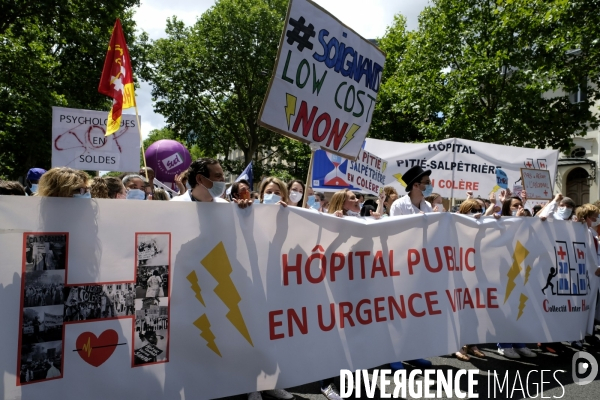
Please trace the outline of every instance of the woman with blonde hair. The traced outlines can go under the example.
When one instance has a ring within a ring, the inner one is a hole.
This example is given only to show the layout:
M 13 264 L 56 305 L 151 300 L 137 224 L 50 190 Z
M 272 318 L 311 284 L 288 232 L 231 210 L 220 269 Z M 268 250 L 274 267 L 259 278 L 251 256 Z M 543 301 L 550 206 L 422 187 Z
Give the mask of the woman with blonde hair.
M 43 197 L 64 197 L 91 198 L 90 190 L 88 186 L 88 182 L 89 176 L 83 171 L 74 169 L 67 167 L 56 167 L 48 171 L 40 178 L 37 195 Z
M 155 190 L 154 188 L 154 193 L 152 196 L 152 200 L 158 200 L 167 201 L 171 199 L 165 190 L 160 188 L 156 188 Z
M 397 200 L 399 197 L 398 193 L 394 187 L 390 186 L 385 186 L 383 189 L 383 193 L 385 196 L 383 203 L 383 214 L 389 216 L 389 211 L 391 207 L 395 200 Z
M 443 205 L 443 198 L 440 194 L 436 193 L 432 193 L 431 195 L 426 197 L 425 200 L 429 202 L 432 206 L 434 212 L 444 212 L 446 211 Z
M 333 214 L 338 217 L 350 216 L 355 217 L 360 217 L 360 209 L 359 200 L 353 192 L 348 189 L 344 189 L 335 193 L 332 197 L 329 204 L 328 213 Z M 381 214 L 377 212 L 372 212 L 370 215 L 376 219 L 380 218 Z M 381 212 L 382 205 L 380 205 L 377 210 Z
M 287 206 L 289 202 L 287 186 L 285 183 L 278 178 L 274 177 L 269 177 L 264 179 L 261 185 L 259 193 L 259 197 L 260 203 L 267 204 L 279 204 L 283 206 Z

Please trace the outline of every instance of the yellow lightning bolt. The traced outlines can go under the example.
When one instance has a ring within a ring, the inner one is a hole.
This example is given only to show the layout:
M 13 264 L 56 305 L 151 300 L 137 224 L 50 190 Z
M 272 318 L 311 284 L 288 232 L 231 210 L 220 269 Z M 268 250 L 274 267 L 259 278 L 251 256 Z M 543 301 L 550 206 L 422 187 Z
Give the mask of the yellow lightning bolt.
M 206 307 L 205 303 L 201 295 L 201 289 L 198 283 L 198 279 L 195 271 L 193 270 L 189 275 L 188 273 L 187 279 L 191 284 L 191 286 L 192 290 L 196 293 L 196 297 L 200 302 L 202 305 Z
M 492 193 L 496 193 L 500 188 L 501 190 L 501 187 L 497 185 L 496 184 L 492 190 L 491 190 L 490 194 Z
M 232 269 L 224 246 L 221 241 L 201 262 L 204 267 L 213 277 L 218 283 L 214 290 L 215 293 L 230 310 L 226 316 L 232 324 L 253 347 L 253 343 L 244 321 L 243 316 L 238 306 L 241 298 L 230 276 Z
M 515 278 L 519 275 L 522 270 L 520 265 L 525 259 L 529 253 L 527 249 L 517 240 L 515 251 L 513 255 L 513 263 L 510 269 L 507 274 L 508 278 L 504 302 L 505 304 L 508 299 L 511 293 L 516 286 L 514 282 Z
M 338 149 L 340 150 L 354 138 L 354 135 L 359 128 L 360 130 L 360 126 L 356 125 L 357 124 L 352 124 L 352 125 L 348 131 L 345 136 L 345 140 L 341 147 Z
M 384 161 L 383 164 L 382 168 L 382 172 L 386 172 L 385 171 L 387 167 L 387 161 Z
M 90 357 L 91 357 L 92 348 L 90 338 L 89 336 L 88 339 L 87 343 L 84 343 L 83 347 L 82 345 L 82 351 L 86 352 L 89 358 Z
M 288 128 L 289 131 L 290 127 L 290 119 L 292 115 L 295 115 L 296 111 L 296 105 L 297 97 L 294 96 L 290 94 L 286 93 L 286 103 L 285 110 Z
M 222 356 L 216 344 L 214 335 L 210 329 L 210 323 L 205 313 L 193 323 L 201 332 L 200 336 L 207 341 L 207 346 L 214 352 L 221 357 Z
M 398 173 L 396 174 L 393 175 L 393 176 L 402 186 L 406 187 L 406 183 L 402 180 L 402 174 Z
M 525 307 L 528 297 L 522 293 L 521 292 L 520 299 L 520 303 L 518 308 L 519 310 L 519 312 L 517 316 L 517 321 L 523 315 L 523 311 Z
M 526 284 L 527 284 L 530 274 L 532 268 L 528 265 L 526 269 L 525 276 L 524 286 Z

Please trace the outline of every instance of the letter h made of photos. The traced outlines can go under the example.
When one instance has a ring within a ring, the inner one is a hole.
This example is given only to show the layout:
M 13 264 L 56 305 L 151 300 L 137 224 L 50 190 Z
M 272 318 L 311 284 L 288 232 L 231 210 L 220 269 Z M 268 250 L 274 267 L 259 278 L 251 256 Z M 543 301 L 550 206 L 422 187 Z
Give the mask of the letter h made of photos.
M 69 232 L 25 232 L 23 236 L 23 253 L 20 308 L 19 339 L 19 351 L 17 363 L 17 386 L 62 378 L 64 373 L 65 351 L 77 352 L 80 360 L 94 367 L 100 367 L 122 345 L 127 345 L 127 338 L 131 337 L 131 367 L 168 362 L 169 338 L 171 255 L 171 233 L 135 233 L 135 259 L 132 271 L 133 280 L 118 282 L 69 283 Z M 99 330 L 92 322 L 117 319 L 132 319 L 131 335 L 119 334 L 114 330 L 123 325 L 114 325 L 114 329 Z M 65 327 L 71 324 L 87 324 L 74 343 L 65 343 Z

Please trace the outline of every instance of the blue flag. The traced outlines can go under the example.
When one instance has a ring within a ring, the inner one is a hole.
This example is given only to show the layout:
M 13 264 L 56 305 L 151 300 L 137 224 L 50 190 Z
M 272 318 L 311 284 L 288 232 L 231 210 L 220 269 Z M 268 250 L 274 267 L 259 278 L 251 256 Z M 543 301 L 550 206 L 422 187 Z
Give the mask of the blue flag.
M 236 178 L 235 182 L 237 182 L 243 179 L 249 182 L 251 192 L 253 189 L 253 171 L 252 162 L 250 162 L 241 174 Z M 227 196 L 230 196 L 231 192 L 231 185 L 226 191 Z
M 250 190 L 253 190 L 253 173 L 252 160 L 246 167 L 242 173 L 236 178 L 235 182 L 237 182 L 243 179 L 244 179 L 249 182 Z

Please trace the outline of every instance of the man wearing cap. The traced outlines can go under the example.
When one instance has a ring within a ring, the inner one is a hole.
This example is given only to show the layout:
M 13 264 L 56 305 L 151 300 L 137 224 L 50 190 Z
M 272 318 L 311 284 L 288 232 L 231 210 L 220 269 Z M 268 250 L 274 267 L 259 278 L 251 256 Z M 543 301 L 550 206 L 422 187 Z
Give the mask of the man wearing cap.
M 390 209 L 390 216 L 407 215 L 433 212 L 431 204 L 424 199 L 432 193 L 432 187 L 430 179 L 431 170 L 424 170 L 419 166 L 414 166 L 405 173 L 402 178 L 407 185 L 406 188 L 407 195 L 395 200 Z
M 46 173 L 46 170 L 39 168 L 31 168 L 28 172 L 26 178 L 26 186 L 25 191 L 29 197 L 36 193 L 37 193 L 39 180 L 44 173 Z

